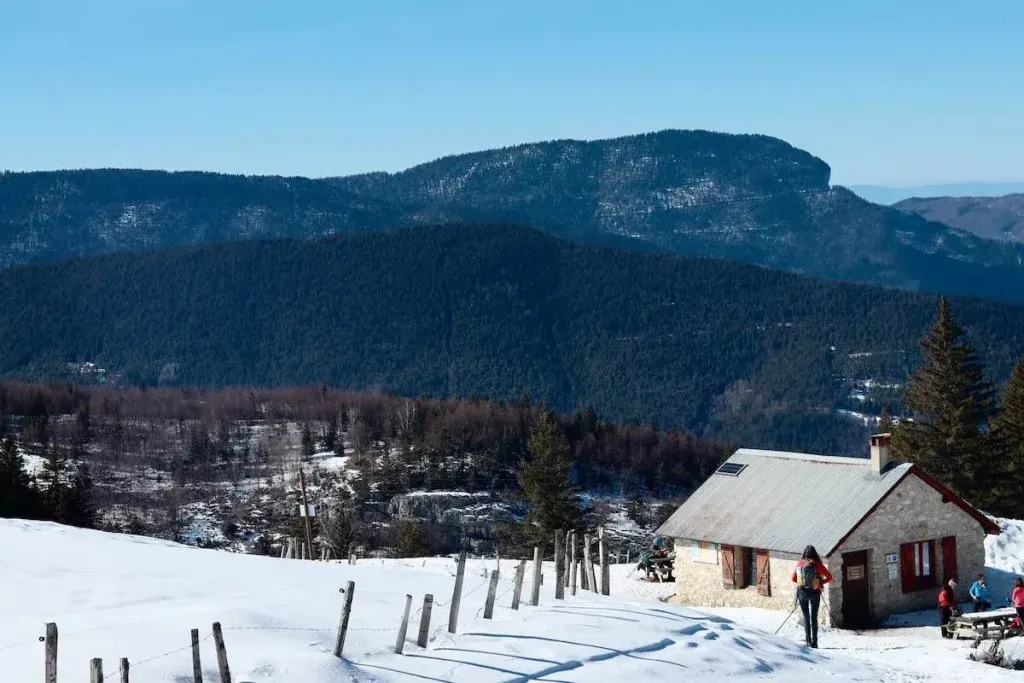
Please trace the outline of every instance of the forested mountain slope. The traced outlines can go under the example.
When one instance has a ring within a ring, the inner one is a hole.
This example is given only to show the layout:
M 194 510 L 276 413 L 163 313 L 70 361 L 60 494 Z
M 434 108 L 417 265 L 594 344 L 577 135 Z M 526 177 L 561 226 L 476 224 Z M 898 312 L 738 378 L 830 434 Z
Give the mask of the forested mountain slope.
M 104 376 L 110 382 L 150 385 L 290 385 L 311 383 L 362 389 L 376 386 L 402 395 L 473 396 L 513 400 L 527 394 L 563 411 L 590 404 L 609 419 L 647 421 L 767 447 L 860 451 L 867 426 L 838 411 L 876 412 L 905 377 L 918 359 L 918 341 L 937 311 L 935 296 L 812 279 L 735 263 L 582 245 L 519 226 L 449 225 L 338 236 L 315 241 L 257 240 L 153 252 L 94 256 L 52 264 L 32 264 L 0 272 L 0 374 L 29 378 Z M 1024 309 L 980 300 L 954 299 L 954 309 L 996 377 L 1005 377 L 1024 349 Z

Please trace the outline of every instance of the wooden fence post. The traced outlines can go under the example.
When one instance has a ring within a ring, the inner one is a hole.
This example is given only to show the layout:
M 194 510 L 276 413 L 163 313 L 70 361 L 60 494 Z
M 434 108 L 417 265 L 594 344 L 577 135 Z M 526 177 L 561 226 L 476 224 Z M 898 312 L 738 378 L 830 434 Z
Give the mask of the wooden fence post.
M 127 658 L 122 658 L 120 664 L 120 675 L 121 683 L 130 683 L 129 676 L 129 662 Z
M 464 550 L 460 552 L 454 590 L 450 608 L 448 627 L 448 631 L 453 634 L 456 633 L 458 617 L 465 571 L 467 552 Z
M 610 594 L 610 569 L 608 559 L 607 547 L 604 540 L 604 527 L 600 526 L 598 531 L 599 539 L 599 548 L 601 579 L 601 594 L 607 596 Z
M 527 561 L 522 559 L 516 568 L 511 609 L 518 610 L 520 604 L 521 596 Z
M 212 624 L 213 635 L 218 662 L 218 666 L 222 683 L 231 683 L 231 677 L 221 625 L 218 621 Z
M 570 570 L 571 565 L 570 562 L 570 546 L 572 535 L 572 531 L 567 531 L 564 538 L 563 576 L 564 586 L 569 588 Z
M 571 534 L 571 559 L 570 572 L 571 576 L 570 581 L 571 591 L 571 595 L 575 596 L 577 591 L 577 574 L 578 570 L 577 551 L 577 535 L 574 530 Z
M 488 591 L 484 609 L 483 618 L 486 619 L 492 619 L 493 616 L 494 604 L 496 597 L 496 591 L 498 583 L 499 575 L 498 571 L 494 570 L 490 572 L 490 579 Z
M 396 654 L 402 654 L 407 633 L 412 599 L 412 595 L 407 594 L 406 601 L 398 635 L 395 650 Z
M 356 564 L 355 546 L 355 542 L 350 542 L 348 548 L 348 562 L 351 566 Z
M 334 651 L 334 657 L 342 658 L 344 643 L 347 633 L 354 594 L 354 582 L 348 581 L 346 588 L 342 590 L 345 594 Z
M 589 546 L 590 535 L 585 533 L 582 540 L 580 562 L 580 588 L 585 591 L 590 590 L 588 566 Z
M 534 547 L 534 561 L 533 580 L 531 588 L 531 606 L 539 606 L 542 571 L 541 549 L 538 545 Z
M 191 629 L 191 646 L 193 670 L 193 683 L 203 683 L 203 679 L 199 643 L 199 629 Z
M 58 629 L 56 623 L 47 623 L 45 635 L 45 683 L 57 683 L 58 635 Z
M 563 531 L 560 529 L 555 531 L 554 548 L 555 574 L 556 579 L 555 584 L 555 599 L 560 600 L 564 599 L 564 579 L 563 574 L 564 570 L 563 559 L 562 539 Z
M 589 590 L 595 593 L 599 593 L 600 589 L 596 578 L 595 565 L 590 548 L 594 541 L 594 538 L 588 535 L 587 540 L 587 549 L 585 555 L 587 565 L 588 579 L 588 586 Z
M 300 481 L 303 510 L 305 522 L 306 542 L 308 549 L 308 560 L 313 561 L 313 555 L 312 532 L 310 513 L 306 491 L 306 482 L 304 470 L 300 467 Z
M 90 683 L 103 683 L 102 659 L 98 658 L 91 659 L 90 668 Z
M 428 641 L 430 626 L 433 598 L 432 594 L 425 594 L 422 612 L 417 641 L 417 645 L 422 648 L 426 648 Z

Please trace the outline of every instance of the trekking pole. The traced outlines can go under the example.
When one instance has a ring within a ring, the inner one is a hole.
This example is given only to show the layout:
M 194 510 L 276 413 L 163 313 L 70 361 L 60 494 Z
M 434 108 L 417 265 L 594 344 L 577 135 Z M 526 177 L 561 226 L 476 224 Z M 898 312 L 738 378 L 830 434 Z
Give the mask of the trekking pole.
M 790 613 L 788 614 L 786 618 L 775 631 L 773 635 L 777 635 L 781 629 L 788 621 L 792 617 L 796 610 L 798 606 L 798 602 L 794 594 L 794 606 Z

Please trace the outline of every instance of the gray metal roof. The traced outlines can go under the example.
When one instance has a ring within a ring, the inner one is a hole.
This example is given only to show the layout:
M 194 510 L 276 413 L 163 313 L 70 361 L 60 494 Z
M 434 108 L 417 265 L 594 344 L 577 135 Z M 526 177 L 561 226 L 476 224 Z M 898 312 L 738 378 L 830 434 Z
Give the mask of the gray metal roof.
M 737 476 L 714 474 L 659 528 L 657 535 L 800 554 L 809 543 L 823 555 L 832 551 L 841 541 L 903 477 L 912 466 L 906 463 L 890 465 L 880 476 L 871 473 L 870 459 L 739 449 L 726 462 L 747 465 Z

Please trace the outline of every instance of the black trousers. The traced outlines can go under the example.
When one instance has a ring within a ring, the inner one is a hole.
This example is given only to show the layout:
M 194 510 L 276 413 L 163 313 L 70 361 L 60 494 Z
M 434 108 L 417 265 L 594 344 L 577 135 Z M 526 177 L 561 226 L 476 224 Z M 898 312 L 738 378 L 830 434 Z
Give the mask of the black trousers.
M 975 600 L 974 602 L 975 612 L 981 612 L 988 611 L 991 607 L 991 603 L 987 601 L 981 600 Z
M 952 635 L 948 632 L 947 626 L 952 616 L 952 608 L 948 607 L 939 607 L 940 629 L 943 638 L 952 638 Z
M 821 592 L 802 588 L 797 591 L 797 599 L 803 615 L 804 626 L 805 630 L 805 640 L 807 644 L 813 647 L 817 647 L 818 635 L 818 615 L 821 598 Z

